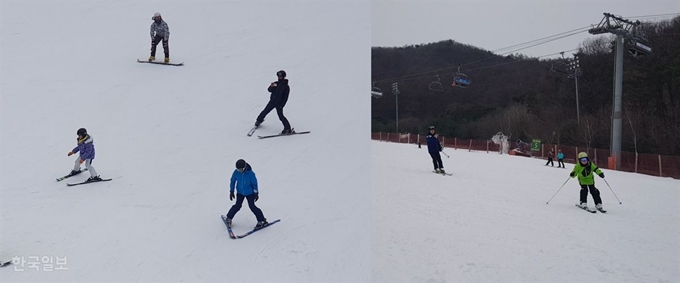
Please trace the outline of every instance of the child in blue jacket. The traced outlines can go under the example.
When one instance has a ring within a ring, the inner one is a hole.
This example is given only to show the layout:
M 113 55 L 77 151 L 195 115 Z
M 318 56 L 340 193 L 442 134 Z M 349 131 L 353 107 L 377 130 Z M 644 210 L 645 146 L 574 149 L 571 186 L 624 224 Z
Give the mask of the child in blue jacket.
M 250 165 L 246 163 L 243 159 L 239 159 L 236 163 L 236 169 L 232 175 L 230 185 L 230 200 L 235 199 L 234 192 L 236 188 L 236 203 L 231 208 L 227 214 L 227 225 L 231 228 L 232 219 L 242 206 L 244 199 L 248 201 L 249 208 L 254 214 L 258 222 L 255 227 L 255 229 L 259 229 L 269 225 L 262 212 L 254 203 L 259 199 L 258 190 L 257 178 Z
M 79 152 L 80 154 L 79 158 L 75 160 L 74 168 L 69 175 L 70 176 L 76 175 L 81 173 L 80 165 L 84 163 L 91 176 L 87 181 L 90 182 L 102 181 L 92 164 L 95 157 L 95 150 L 93 142 L 93 138 L 88 134 L 85 128 L 80 128 L 77 132 L 77 146 L 73 150 L 68 153 L 68 157 L 72 155 Z
M 565 168 L 565 166 L 563 160 L 564 159 L 564 155 L 561 150 L 562 149 L 558 149 L 557 157 L 558 161 L 558 167 Z

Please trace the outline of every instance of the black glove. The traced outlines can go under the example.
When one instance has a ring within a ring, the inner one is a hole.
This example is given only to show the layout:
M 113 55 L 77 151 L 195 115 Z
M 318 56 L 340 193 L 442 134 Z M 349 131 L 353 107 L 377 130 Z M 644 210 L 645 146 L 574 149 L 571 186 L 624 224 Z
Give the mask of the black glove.
M 258 201 L 259 197 L 259 193 L 255 193 L 254 196 L 254 202 Z
M 605 178 L 604 173 L 600 173 L 599 175 L 601 178 Z
M 230 200 L 233 200 L 235 198 L 234 193 L 233 191 L 230 191 L 230 195 L 228 196 L 230 196 Z
M 575 172 L 571 172 L 570 174 L 570 178 L 571 176 L 572 178 L 576 176 L 576 173 Z

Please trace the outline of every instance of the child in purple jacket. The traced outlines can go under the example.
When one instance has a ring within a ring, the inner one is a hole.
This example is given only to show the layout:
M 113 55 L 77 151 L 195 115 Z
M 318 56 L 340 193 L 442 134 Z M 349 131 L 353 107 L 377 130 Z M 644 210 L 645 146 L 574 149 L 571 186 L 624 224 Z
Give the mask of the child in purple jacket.
M 102 181 L 95 169 L 91 164 L 95 156 L 95 150 L 92 137 L 88 134 L 85 128 L 80 128 L 77 132 L 78 137 L 77 140 L 77 146 L 73 150 L 68 153 L 68 157 L 76 153 L 80 152 L 80 157 L 76 159 L 74 167 L 69 176 L 77 175 L 82 172 L 80 169 L 80 164 L 85 163 L 85 166 L 90 173 L 91 177 L 87 181 L 91 182 L 94 181 Z

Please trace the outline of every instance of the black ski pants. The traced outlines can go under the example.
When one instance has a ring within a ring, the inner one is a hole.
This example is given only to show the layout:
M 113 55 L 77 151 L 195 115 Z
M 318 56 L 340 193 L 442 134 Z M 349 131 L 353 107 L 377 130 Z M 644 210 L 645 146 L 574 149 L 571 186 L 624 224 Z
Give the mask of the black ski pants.
M 165 40 L 164 37 L 156 35 L 152 41 L 151 46 L 151 56 L 155 57 L 157 46 L 162 40 L 162 44 L 165 56 L 165 57 L 169 57 L 169 48 L 168 41 L 170 40 Z
M 563 160 L 564 159 L 558 159 L 558 167 L 566 168 L 565 167 Z
M 431 155 L 434 167 L 435 170 L 439 169 L 443 169 L 443 164 L 440 153 L 438 152 L 430 152 L 430 156 Z
M 603 203 L 600 197 L 600 193 L 598 189 L 593 185 L 581 185 L 580 196 L 580 201 L 581 203 L 585 203 L 587 202 L 588 190 L 592 196 L 595 203 L 595 205 Z
M 233 219 L 236 214 L 240 209 L 245 198 L 247 201 L 250 209 L 256 217 L 257 221 L 264 221 L 266 220 L 261 210 L 255 204 L 255 194 L 250 194 L 252 195 L 245 196 L 241 194 L 236 194 L 236 202 L 231 208 L 227 214 L 227 218 Z
M 549 164 L 554 167 L 553 157 L 552 159 L 552 157 L 548 157 L 548 160 L 546 164 L 545 165 L 547 166 Z
M 265 117 L 274 109 L 276 109 L 278 116 L 284 127 L 284 130 L 291 130 L 291 126 L 289 122 L 283 113 L 283 107 L 281 106 L 277 106 L 271 101 L 270 101 L 259 115 L 257 119 L 258 124 L 263 122 Z

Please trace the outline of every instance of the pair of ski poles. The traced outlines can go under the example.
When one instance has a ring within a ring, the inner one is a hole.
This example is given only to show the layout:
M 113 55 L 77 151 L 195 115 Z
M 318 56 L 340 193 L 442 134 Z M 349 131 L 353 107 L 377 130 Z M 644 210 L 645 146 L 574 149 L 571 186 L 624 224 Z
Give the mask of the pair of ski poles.
M 551 201 L 564 186 L 568 182 L 571 177 L 569 177 L 557 191 L 546 203 L 546 205 Z M 614 195 L 615 197 L 619 202 L 619 204 L 623 204 L 621 202 L 616 195 L 611 187 L 606 180 L 606 179 L 603 178 L 603 179 Z

